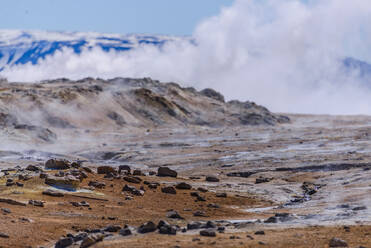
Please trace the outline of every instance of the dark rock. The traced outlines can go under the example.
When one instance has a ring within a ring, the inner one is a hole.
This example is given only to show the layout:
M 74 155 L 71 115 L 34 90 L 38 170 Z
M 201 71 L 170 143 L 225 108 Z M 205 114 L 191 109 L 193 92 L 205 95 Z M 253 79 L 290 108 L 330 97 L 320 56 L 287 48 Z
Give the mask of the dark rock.
M 249 171 L 250 172 L 232 172 L 227 174 L 228 177 L 240 177 L 247 178 L 254 174 L 258 173 L 257 172 L 253 172 Z
M 7 208 L 1 208 L 1 210 L 3 213 L 10 214 L 11 212 L 11 210 Z
M 265 235 L 265 232 L 261 230 L 260 231 L 256 231 L 255 234 L 256 235 Z
M 211 221 L 207 221 L 206 226 L 206 228 L 216 228 L 217 227 L 215 223 Z
M 216 208 L 217 209 L 221 207 L 219 205 L 214 203 L 211 203 L 207 205 L 207 207 L 212 208 Z
M 216 197 L 222 198 L 226 198 L 227 197 L 227 193 L 223 192 L 224 193 L 216 193 Z
M 207 230 L 201 230 L 200 233 L 201 236 L 212 237 L 216 237 L 216 233 L 215 231 L 211 229 L 212 230 L 208 229 L 205 229 Z
M 358 206 L 360 207 L 356 207 L 351 210 L 355 211 L 367 210 L 367 207 L 365 206 Z
M 137 169 L 133 171 L 133 175 L 136 176 L 144 176 L 144 173 L 140 170 Z
M 176 235 L 177 231 L 177 228 L 173 226 L 169 225 L 164 225 L 159 228 L 159 233 L 162 234 L 172 235 Z
M 158 169 L 157 176 L 162 177 L 177 177 L 177 172 L 167 167 L 159 167 Z
M 271 181 L 273 179 L 269 178 L 266 178 L 261 176 L 257 178 L 256 177 L 255 184 L 257 184 L 266 183 Z
M 200 229 L 202 225 L 202 223 L 200 222 L 191 222 L 187 224 L 187 229 L 190 230 Z
M 78 242 L 82 240 L 88 236 L 89 235 L 85 232 L 81 232 L 83 233 L 79 233 L 73 237 L 74 242 Z
M 201 93 L 201 94 L 205 96 L 213 99 L 224 103 L 225 101 L 224 96 L 220 93 L 216 91 L 215 90 L 210 88 L 207 88 L 199 92 Z
M 170 186 L 166 187 L 161 188 L 161 190 L 163 193 L 172 194 L 176 194 L 176 191 L 174 187 Z
M 128 192 L 134 195 L 141 196 L 145 195 L 143 194 L 145 193 L 141 190 L 139 190 L 133 186 L 127 185 L 125 185 L 122 190 L 123 191 Z
M 335 238 L 335 237 L 331 239 L 329 243 L 329 247 L 348 247 L 347 241 L 346 243 L 345 241 L 338 238 Z
M 131 230 L 128 228 L 124 228 L 120 230 L 119 233 L 121 236 L 128 236 L 132 234 Z
M 16 181 L 16 185 L 19 187 L 23 187 L 25 185 L 23 183 L 17 182 Z
M 138 178 L 140 177 L 124 176 L 126 177 L 122 177 L 124 178 L 122 179 L 128 182 L 137 184 L 141 183 L 142 179 Z
M 138 232 L 141 233 L 147 233 L 156 231 L 157 227 L 156 226 L 153 222 L 149 221 L 149 222 L 143 224 L 138 228 Z
M 177 211 L 169 211 L 167 214 L 167 218 L 176 219 L 183 219 L 185 218 L 181 217 Z
M 36 172 L 40 170 L 40 168 L 34 165 L 28 165 L 26 168 L 26 170 Z
M 113 167 L 109 166 L 99 166 L 97 169 L 97 173 L 100 174 L 116 173 L 116 171 Z
M 199 191 L 204 193 L 209 191 L 208 190 L 204 188 L 200 187 L 196 189 Z
M 117 232 L 122 229 L 121 228 L 121 227 L 117 225 L 111 225 L 109 226 L 108 226 L 105 228 L 104 229 L 105 232 L 114 232 L 112 233 Z
M 90 181 L 88 184 L 88 186 L 92 186 L 96 188 L 101 188 L 99 189 L 105 188 L 106 184 L 104 182 L 94 181 Z
M 202 201 L 203 202 L 207 200 L 202 196 L 201 197 L 200 195 L 196 197 L 197 202 L 198 201 Z
M 264 223 L 278 223 L 278 218 L 274 216 L 270 217 L 266 220 L 265 219 Z
M 29 200 L 29 204 L 35 206 L 40 207 L 44 207 L 44 203 L 42 201 L 34 200 Z
M 0 238 L 9 238 L 9 235 L 5 233 L 1 232 L 0 233 Z
M 100 234 L 102 233 L 98 233 L 96 234 L 91 234 L 83 239 L 82 244 L 81 242 L 80 248 L 86 248 L 91 246 L 103 240 L 105 236 L 106 235 Z
M 211 182 L 219 182 L 220 180 L 215 176 L 207 176 L 206 179 L 206 181 Z
M 120 165 L 119 168 L 119 173 L 121 173 L 121 171 L 125 171 L 129 173 L 130 173 L 131 169 L 130 166 L 126 165 Z
M 71 167 L 69 162 L 65 160 L 50 159 L 45 163 L 45 167 L 46 169 L 59 170 L 65 170 L 70 168 Z
M 186 190 L 190 190 L 192 187 L 191 185 L 184 182 L 181 182 L 176 185 L 176 189 Z
M 197 211 L 192 214 L 196 217 L 206 217 L 208 216 L 204 213 L 206 212 L 201 211 Z
M 73 244 L 74 241 L 72 237 L 67 237 L 69 238 L 63 238 L 58 241 L 55 245 L 55 248 L 64 248 L 69 246 Z

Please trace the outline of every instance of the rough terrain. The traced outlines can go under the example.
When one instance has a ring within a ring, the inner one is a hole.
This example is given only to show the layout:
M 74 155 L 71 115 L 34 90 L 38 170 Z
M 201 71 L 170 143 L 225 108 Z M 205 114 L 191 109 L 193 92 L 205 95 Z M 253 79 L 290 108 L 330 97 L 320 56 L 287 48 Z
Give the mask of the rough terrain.
M 0 94 L 1 123 L 0 182 L 0 208 L 3 217 L 0 221 L 0 243 L 2 247 L 315 247 L 371 247 L 371 210 L 369 205 L 371 165 L 371 116 L 322 116 L 273 114 L 263 107 L 250 102 L 225 102 L 222 95 L 210 89 L 201 91 L 179 87 L 175 84 L 164 84 L 148 79 L 115 79 L 111 80 L 87 79 L 75 82 L 65 79 L 35 84 L 21 84 L 2 82 Z

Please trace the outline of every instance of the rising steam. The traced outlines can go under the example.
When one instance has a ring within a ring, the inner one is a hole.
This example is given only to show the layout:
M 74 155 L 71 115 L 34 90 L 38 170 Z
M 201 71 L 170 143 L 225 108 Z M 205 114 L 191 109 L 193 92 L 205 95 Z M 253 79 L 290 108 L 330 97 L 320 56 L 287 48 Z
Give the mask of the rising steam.
M 129 77 L 150 77 L 166 81 L 176 81 L 188 86 L 199 88 L 211 87 L 220 91 L 229 99 L 252 100 L 269 107 L 272 111 L 291 112 L 345 114 L 371 114 L 371 94 L 370 85 L 354 71 L 345 70 L 342 60 L 349 57 L 371 62 L 371 3 L 367 0 L 309 0 L 305 1 L 293 0 L 236 0 L 232 6 L 221 10 L 219 15 L 205 20 L 196 27 L 193 36 L 196 45 L 180 41 L 168 44 L 161 49 L 151 46 L 144 46 L 128 52 L 105 52 L 99 49 L 87 50 L 78 55 L 67 49 L 56 53 L 35 65 L 28 64 L 7 69 L 1 73 L 11 81 L 31 81 L 63 77 L 77 79 L 88 76 L 110 78 L 118 76 Z

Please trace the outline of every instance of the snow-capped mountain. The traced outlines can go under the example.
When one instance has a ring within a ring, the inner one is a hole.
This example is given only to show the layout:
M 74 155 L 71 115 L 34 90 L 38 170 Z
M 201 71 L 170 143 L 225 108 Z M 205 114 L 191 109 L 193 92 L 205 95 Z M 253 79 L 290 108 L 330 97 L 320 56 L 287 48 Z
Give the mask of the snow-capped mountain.
M 161 47 L 168 42 L 188 38 L 182 37 L 178 37 L 146 35 L 126 35 L 73 32 L 75 33 L 57 32 L 31 31 L 5 30 L 0 30 L 0 72 L 7 66 L 11 66 L 30 63 L 37 64 L 40 59 L 44 59 L 46 56 L 51 55 L 65 48 L 73 49 L 74 53 L 79 54 L 83 51 L 95 48 L 99 48 L 107 52 L 112 50 L 120 52 L 130 50 L 142 46 L 148 45 Z

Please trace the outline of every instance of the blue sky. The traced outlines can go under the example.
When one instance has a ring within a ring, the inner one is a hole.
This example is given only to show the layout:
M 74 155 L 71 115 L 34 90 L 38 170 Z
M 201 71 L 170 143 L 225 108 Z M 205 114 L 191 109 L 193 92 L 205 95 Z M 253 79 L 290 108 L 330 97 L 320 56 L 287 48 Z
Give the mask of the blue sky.
M 207 17 L 218 14 L 221 7 L 231 5 L 234 0 L 2 0 L 0 11 L 0 29 L 24 29 L 58 31 L 90 31 L 114 33 L 148 33 L 159 34 L 190 35 L 197 23 Z

